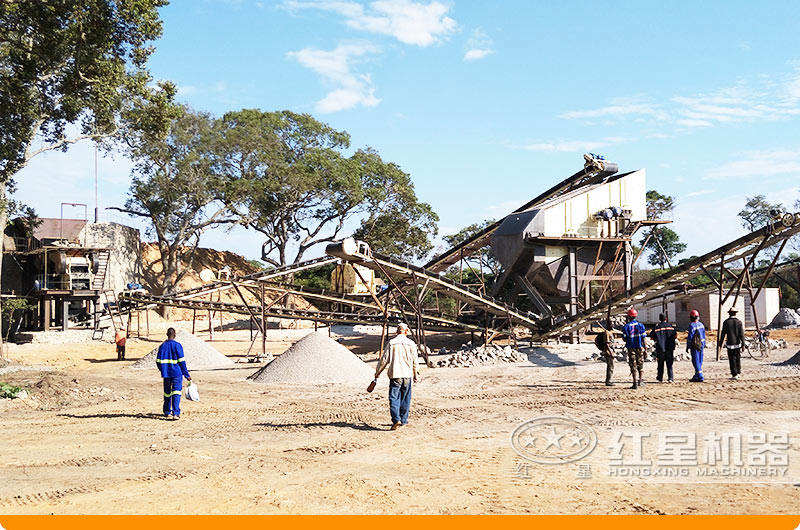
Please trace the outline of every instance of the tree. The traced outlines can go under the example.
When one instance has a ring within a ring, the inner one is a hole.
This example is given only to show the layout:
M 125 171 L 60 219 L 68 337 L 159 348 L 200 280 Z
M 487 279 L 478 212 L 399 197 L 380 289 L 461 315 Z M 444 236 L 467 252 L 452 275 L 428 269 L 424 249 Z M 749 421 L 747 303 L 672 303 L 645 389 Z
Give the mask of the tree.
M 644 236 L 640 244 L 651 252 L 648 257 L 648 263 L 663 269 L 678 255 L 684 252 L 687 248 L 687 244 L 681 242 L 677 233 L 671 229 L 664 227 L 658 227 L 653 230 L 649 237 Z
M 439 218 L 428 203 L 419 202 L 415 199 L 406 202 L 405 206 L 398 205 L 379 213 L 370 215 L 354 233 L 353 237 L 367 242 L 373 251 L 410 261 L 423 259 L 433 248 L 432 237 L 436 235 L 438 231 L 437 223 Z
M 495 258 L 490 247 L 484 247 L 478 252 L 469 257 L 465 257 L 465 261 L 470 264 L 473 268 L 479 269 L 482 265 L 488 268 L 491 274 L 495 276 L 499 274 L 501 267 L 500 263 Z M 496 221 L 493 219 L 488 219 L 478 223 L 474 223 L 463 228 L 457 233 L 449 235 L 443 237 L 443 239 L 450 247 L 454 247 L 480 232 Z
M 163 102 L 174 97 L 175 89 L 170 83 L 159 83 L 154 89 L 145 64 L 153 49 L 148 43 L 161 35 L 162 25 L 157 10 L 168 2 L 164 0 L 61 0 L 54 1 L 3 0 L 0 4 L 0 135 L 0 226 L 5 226 L 8 214 L 5 185 L 34 157 L 44 152 L 57 149 L 65 150 L 72 144 L 87 138 L 99 139 L 113 135 L 123 114 L 134 109 L 133 102 L 143 97 Z
M 742 226 L 752 232 L 767 225 L 773 219 L 786 211 L 785 207 L 779 202 L 772 203 L 766 200 L 765 195 L 758 195 L 747 198 L 744 208 L 737 214 L 742 219 Z
M 653 226 L 648 234 L 644 235 L 640 242 L 641 248 L 649 252 L 648 263 L 663 269 L 670 264 L 672 259 L 686 250 L 687 245 L 681 242 L 677 233 L 671 229 L 657 226 Z M 662 194 L 655 190 L 649 190 L 646 194 L 646 206 L 647 218 L 651 220 L 660 219 L 674 210 L 675 202 L 673 197 Z
M 161 36 L 162 25 L 157 9 L 167 4 L 167 0 L 82 0 L 49 2 L 20 0 L 5 0 L 0 5 L 0 105 L 0 182 L 6 182 L 36 155 L 51 150 L 65 150 L 69 145 L 84 139 L 106 137 L 116 132 L 119 119 L 133 99 L 153 93 L 145 63 L 154 48 L 147 43 Z M 165 90 L 175 93 L 170 84 L 163 84 L 155 93 Z
M 673 197 L 664 195 L 655 190 L 650 190 L 646 192 L 646 209 L 647 219 L 660 219 L 664 215 L 670 213 L 674 210 L 675 205 Z
M 350 146 L 349 135 L 315 119 L 309 115 L 286 111 L 270 112 L 251 109 L 225 114 L 216 124 L 217 139 L 214 169 L 224 183 L 224 199 L 242 224 L 262 234 L 266 237 L 265 261 L 276 266 L 297 262 L 313 247 L 339 238 L 352 226 L 358 235 L 372 242 L 379 251 L 390 251 L 409 256 L 424 252 L 427 238 L 434 234 L 437 218 L 428 205 L 418 201 L 409 175 L 395 164 L 384 162 L 375 150 L 361 148 L 348 157 L 344 153 Z
M 234 222 L 224 204 L 219 201 L 219 184 L 211 170 L 212 158 L 210 151 L 213 141 L 213 120 L 209 115 L 178 107 L 177 117 L 173 119 L 167 137 L 162 137 L 157 130 L 143 131 L 127 138 L 128 154 L 134 162 L 133 176 L 125 206 L 111 208 L 149 221 L 146 233 L 156 239 L 160 256 L 161 271 L 151 271 L 160 292 L 172 292 L 192 265 L 201 234 L 212 226 Z

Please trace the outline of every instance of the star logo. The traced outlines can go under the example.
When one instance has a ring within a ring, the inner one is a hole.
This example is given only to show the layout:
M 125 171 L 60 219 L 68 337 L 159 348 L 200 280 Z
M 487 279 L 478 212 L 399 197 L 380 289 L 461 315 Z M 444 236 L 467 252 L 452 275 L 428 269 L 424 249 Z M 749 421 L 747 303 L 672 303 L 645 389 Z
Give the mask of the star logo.
M 553 416 L 555 417 L 542 417 L 531 420 L 519 425 L 512 435 L 511 439 L 512 445 L 516 452 L 525 459 L 544 464 L 557 464 L 573 462 L 582 459 L 593 451 L 597 443 L 597 435 L 591 427 L 577 420 L 567 417 Z

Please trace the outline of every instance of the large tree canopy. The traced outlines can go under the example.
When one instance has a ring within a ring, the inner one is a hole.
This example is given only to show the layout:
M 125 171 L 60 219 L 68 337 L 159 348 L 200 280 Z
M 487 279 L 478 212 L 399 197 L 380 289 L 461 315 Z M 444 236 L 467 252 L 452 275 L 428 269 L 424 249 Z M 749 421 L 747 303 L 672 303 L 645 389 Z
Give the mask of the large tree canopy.
M 213 161 L 210 151 L 214 141 L 213 119 L 206 114 L 179 107 L 176 116 L 171 122 L 168 135 L 164 137 L 157 131 L 142 131 L 127 138 L 128 154 L 134 162 L 133 178 L 125 205 L 114 209 L 149 221 L 147 233 L 157 241 L 161 259 L 161 270 L 149 271 L 149 276 L 158 284 L 156 289 L 165 292 L 173 291 L 192 264 L 201 234 L 211 226 L 233 222 L 224 204 L 218 200 L 220 185 L 211 169 Z
M 145 65 L 153 49 L 148 42 L 161 36 L 162 27 L 157 8 L 167 4 L 166 0 L 53 0 L 49 1 L 5 0 L 0 3 L 0 137 L 0 182 L 6 182 L 34 156 L 47 150 L 62 149 L 82 139 L 109 136 L 116 132 L 119 118 L 139 98 L 171 99 L 175 88 L 166 82 L 153 90 Z
M 225 181 L 222 196 L 243 225 L 265 235 L 265 260 L 274 265 L 283 265 L 301 260 L 308 250 L 322 243 L 332 241 L 353 230 L 380 250 L 410 256 L 426 252 L 430 247 L 429 237 L 435 233 L 436 216 L 428 205 L 418 201 L 410 177 L 395 164 L 384 162 L 373 149 L 361 149 L 348 156 L 350 138 L 346 132 L 338 131 L 308 115 L 288 111 L 266 112 L 253 109 L 227 113 L 217 123 L 214 171 Z

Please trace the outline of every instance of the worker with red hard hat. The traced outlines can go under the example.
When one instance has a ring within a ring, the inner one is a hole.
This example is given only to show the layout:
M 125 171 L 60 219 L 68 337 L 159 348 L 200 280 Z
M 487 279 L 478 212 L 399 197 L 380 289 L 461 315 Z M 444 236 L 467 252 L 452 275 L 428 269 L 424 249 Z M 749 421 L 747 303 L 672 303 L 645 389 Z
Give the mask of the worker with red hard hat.
M 633 382 L 631 389 L 636 389 L 643 384 L 643 376 L 644 354 L 646 346 L 646 337 L 647 333 L 644 325 L 637 321 L 638 313 L 635 308 L 630 308 L 627 313 L 627 322 L 623 328 L 623 336 L 628 354 L 628 360 Z
M 706 344 L 706 333 L 704 325 L 700 320 L 700 313 L 696 310 L 691 310 L 690 315 L 690 322 L 688 332 L 686 351 L 690 353 L 693 367 L 695 372 L 689 382 L 704 382 L 704 377 L 702 372 L 703 354 Z

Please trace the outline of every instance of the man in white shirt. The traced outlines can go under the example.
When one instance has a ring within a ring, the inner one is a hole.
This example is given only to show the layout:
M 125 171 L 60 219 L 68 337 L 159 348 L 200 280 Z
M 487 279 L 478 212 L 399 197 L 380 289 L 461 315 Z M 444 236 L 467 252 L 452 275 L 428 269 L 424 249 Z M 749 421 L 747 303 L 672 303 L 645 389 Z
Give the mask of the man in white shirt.
M 388 368 L 387 374 L 390 380 L 389 393 L 389 401 L 392 424 L 391 430 L 395 430 L 401 426 L 407 424 L 410 406 L 412 381 L 417 382 L 417 345 L 408 336 L 410 331 L 406 323 L 400 323 L 397 328 L 397 335 L 389 341 L 376 367 L 375 378 L 376 381 L 384 369 Z

